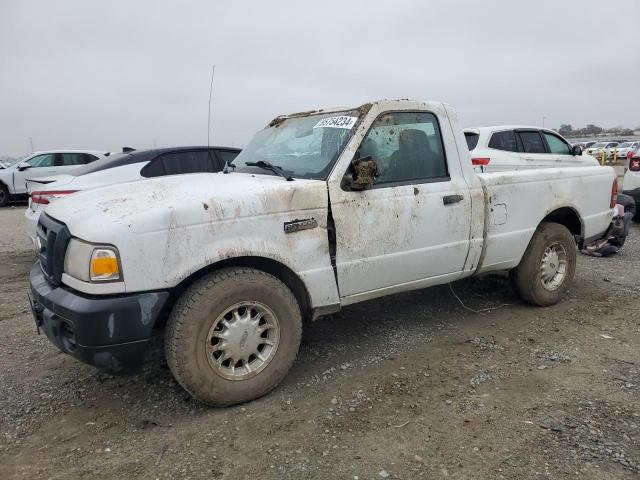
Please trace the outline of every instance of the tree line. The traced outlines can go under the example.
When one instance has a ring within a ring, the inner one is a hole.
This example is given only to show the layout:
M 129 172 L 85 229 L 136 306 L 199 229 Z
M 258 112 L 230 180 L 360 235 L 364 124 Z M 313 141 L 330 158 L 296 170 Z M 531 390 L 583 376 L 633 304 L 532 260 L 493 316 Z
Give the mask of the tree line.
M 600 134 L 616 136 L 629 136 L 635 134 L 632 129 L 620 126 L 607 129 L 591 124 L 586 125 L 586 127 L 574 129 L 571 124 L 562 124 L 557 132 L 566 137 L 584 137 L 602 135 Z

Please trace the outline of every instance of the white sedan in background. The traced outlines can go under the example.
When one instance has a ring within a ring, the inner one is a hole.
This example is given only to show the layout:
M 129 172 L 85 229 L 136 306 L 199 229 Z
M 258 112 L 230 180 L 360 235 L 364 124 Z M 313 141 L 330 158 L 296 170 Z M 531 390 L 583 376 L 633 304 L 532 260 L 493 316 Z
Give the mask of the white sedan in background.
M 616 154 L 618 159 L 626 159 L 629 152 L 632 152 L 636 150 L 640 147 L 640 141 L 633 141 L 629 142 L 625 142 L 621 143 L 616 146 Z
M 80 150 L 52 150 L 35 152 L 19 161 L 0 169 L 0 207 L 5 206 L 9 201 L 26 199 L 27 192 L 26 179 L 61 174 L 70 172 L 81 166 L 92 162 L 105 156 L 105 152 Z
M 147 178 L 169 175 L 200 172 L 217 172 L 222 170 L 226 162 L 232 162 L 241 149 L 222 147 L 174 147 L 148 150 L 136 150 L 119 154 L 114 154 L 88 165 L 74 170 L 71 174 L 28 179 L 29 205 L 25 213 L 25 226 L 27 234 L 35 245 L 37 223 L 40 215 L 51 202 L 81 190 L 87 190 L 118 183 L 130 182 Z
M 471 154 L 473 165 L 484 172 L 489 172 L 538 168 L 577 166 L 592 166 L 598 164 L 597 160 L 589 155 L 583 155 L 580 146 L 572 147 L 564 138 L 554 131 L 528 126 L 491 126 L 485 127 L 468 128 L 463 131 Z
M 589 154 L 592 155 L 598 159 L 602 159 L 601 158 L 603 151 L 606 159 L 610 157 L 613 150 L 616 149 L 620 142 L 608 141 L 605 142 L 598 142 L 594 144 L 585 151 Z

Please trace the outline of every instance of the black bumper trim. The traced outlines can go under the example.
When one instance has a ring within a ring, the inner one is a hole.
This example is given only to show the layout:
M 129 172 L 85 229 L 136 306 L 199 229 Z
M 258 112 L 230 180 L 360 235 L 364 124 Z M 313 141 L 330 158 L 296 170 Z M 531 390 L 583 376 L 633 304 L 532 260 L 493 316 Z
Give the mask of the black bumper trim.
M 104 296 L 96 296 L 86 295 L 63 286 L 57 287 L 51 284 L 42 271 L 38 262 L 32 268 L 30 274 L 31 293 L 36 321 L 52 343 L 62 351 L 86 363 L 105 369 L 116 371 L 131 369 L 141 365 L 144 359 L 146 343 L 152 335 L 153 328 L 160 313 L 169 296 L 169 292 L 163 291 Z

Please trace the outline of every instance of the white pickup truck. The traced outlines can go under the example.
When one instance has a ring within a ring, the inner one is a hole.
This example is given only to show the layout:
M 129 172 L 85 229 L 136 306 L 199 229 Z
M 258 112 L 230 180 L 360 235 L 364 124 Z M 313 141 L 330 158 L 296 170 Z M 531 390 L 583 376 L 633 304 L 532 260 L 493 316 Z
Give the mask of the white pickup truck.
M 30 272 L 31 304 L 37 324 L 62 351 L 101 368 L 122 369 L 142 362 L 145 344 L 154 332 L 164 330 L 167 361 L 177 381 L 196 398 L 211 405 L 226 405 L 251 400 L 271 390 L 283 379 L 298 353 L 303 318 L 317 318 L 351 304 L 398 292 L 422 288 L 492 271 L 510 271 L 513 284 L 524 301 L 544 307 L 560 300 L 574 278 L 577 245 L 606 231 L 613 215 L 617 179 L 611 167 L 592 166 L 476 174 L 455 111 L 443 102 L 379 101 L 356 108 L 321 110 L 277 117 L 251 141 L 224 173 L 200 173 L 150 179 L 78 193 L 51 204 L 38 224 L 39 260 Z

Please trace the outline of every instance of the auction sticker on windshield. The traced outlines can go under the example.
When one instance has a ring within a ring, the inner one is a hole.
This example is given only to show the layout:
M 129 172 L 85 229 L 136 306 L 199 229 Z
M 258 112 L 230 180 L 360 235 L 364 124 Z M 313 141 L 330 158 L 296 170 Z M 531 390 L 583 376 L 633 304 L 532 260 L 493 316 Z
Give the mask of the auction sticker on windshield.
M 332 117 L 326 118 L 318 122 L 313 128 L 334 128 L 351 129 L 355 124 L 357 117 L 347 116 L 336 116 Z

